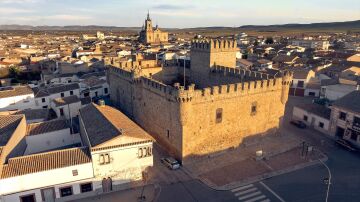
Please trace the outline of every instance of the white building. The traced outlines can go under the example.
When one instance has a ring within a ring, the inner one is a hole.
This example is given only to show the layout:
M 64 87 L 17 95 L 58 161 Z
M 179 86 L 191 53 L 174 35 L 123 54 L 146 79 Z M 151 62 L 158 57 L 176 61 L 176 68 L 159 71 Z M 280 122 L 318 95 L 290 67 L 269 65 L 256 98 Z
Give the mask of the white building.
M 316 104 L 302 104 L 304 105 L 294 106 L 293 111 L 293 119 L 296 120 L 300 120 L 306 124 L 307 125 L 325 134 L 330 135 L 329 133 L 330 125 L 330 119 L 331 109 L 327 108 L 327 107 Z
M 299 46 L 302 47 L 315 49 L 320 50 L 328 50 L 328 49 L 330 45 L 329 41 L 325 40 L 312 40 L 296 39 L 291 41 L 291 45 L 295 46 Z
M 68 119 L 73 118 L 78 116 L 80 108 L 82 107 L 81 102 L 78 96 L 74 95 L 71 96 L 63 97 L 62 97 L 54 99 L 52 101 L 50 104 L 50 108 L 54 110 L 58 118 L 59 117 L 63 117 L 66 119 Z
M 33 91 L 29 86 L 14 86 L 12 87 L 6 87 L 0 88 L 0 111 L 19 110 L 29 109 L 34 108 L 35 104 L 34 92 Z
M 109 86 L 106 80 L 95 76 L 91 76 L 81 81 L 80 85 L 81 91 L 81 97 L 88 97 L 90 96 L 92 98 L 103 97 L 109 95 Z
M 115 189 L 122 188 L 130 187 L 134 181 L 141 180 L 144 172 L 153 165 L 152 148 L 153 138 L 121 112 L 109 106 L 91 104 L 80 110 L 80 135 L 69 133 L 69 129 L 63 120 L 57 120 L 49 122 L 26 125 L 25 115 L 12 115 L 0 116 L 0 122 L 5 124 L 0 126 L 1 135 L 0 140 L 0 201 L 5 202 L 31 201 L 65 201 L 78 199 L 84 196 L 95 195 Z M 77 148 L 76 144 L 83 145 Z
M 35 94 L 35 107 L 38 108 L 49 108 L 52 101 L 53 100 L 58 98 L 70 96 L 75 95 L 80 98 L 80 87 L 78 83 L 72 83 L 70 84 L 65 84 L 51 85 L 43 87 L 37 87 L 33 89 Z
M 321 90 L 322 98 L 326 98 L 332 101 L 339 99 L 352 92 L 357 89 L 355 85 L 351 85 L 341 84 L 340 83 L 338 84 L 323 86 L 321 86 Z

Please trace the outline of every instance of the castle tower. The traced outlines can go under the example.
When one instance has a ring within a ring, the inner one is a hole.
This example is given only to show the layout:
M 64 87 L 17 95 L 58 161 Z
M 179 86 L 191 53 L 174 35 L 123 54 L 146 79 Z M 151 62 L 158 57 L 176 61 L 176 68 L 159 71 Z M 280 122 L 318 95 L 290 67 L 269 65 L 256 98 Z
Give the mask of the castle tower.
M 218 65 L 232 68 L 236 68 L 236 57 L 237 45 L 236 40 L 230 40 L 207 39 L 203 40 L 196 40 L 192 41 L 191 52 L 191 69 L 194 73 L 199 74 L 206 75 L 214 65 Z
M 281 99 L 281 103 L 285 105 L 288 99 L 290 85 L 292 81 L 293 76 L 292 72 L 288 71 L 284 71 L 282 74 L 283 74 L 282 79 L 282 86 Z

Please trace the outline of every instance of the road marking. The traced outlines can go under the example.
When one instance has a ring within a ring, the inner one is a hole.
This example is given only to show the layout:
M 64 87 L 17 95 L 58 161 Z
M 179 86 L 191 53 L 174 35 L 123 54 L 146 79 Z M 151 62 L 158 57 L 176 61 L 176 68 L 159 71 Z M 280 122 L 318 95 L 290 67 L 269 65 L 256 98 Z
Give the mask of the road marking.
M 247 202 L 254 202 L 259 200 L 262 199 L 266 198 L 266 196 L 264 195 L 260 195 L 260 196 L 253 198 L 249 200 L 244 201 Z
M 238 198 L 238 200 L 241 200 L 249 198 L 260 194 L 262 193 L 259 191 L 249 194 L 246 195 Z
M 282 202 L 285 202 L 285 200 L 283 199 L 272 190 L 265 184 L 261 181 L 259 183 L 270 192 Z
M 236 192 L 240 190 L 243 190 L 248 188 L 253 187 L 253 184 L 248 184 L 250 185 L 247 185 L 233 189 L 233 190 L 230 191 L 235 192 Z
M 237 196 L 245 194 L 251 192 L 255 191 L 258 189 L 255 187 L 244 191 L 243 191 L 235 193 L 235 196 Z
M 261 201 L 259 202 L 270 202 L 270 199 L 266 199 Z

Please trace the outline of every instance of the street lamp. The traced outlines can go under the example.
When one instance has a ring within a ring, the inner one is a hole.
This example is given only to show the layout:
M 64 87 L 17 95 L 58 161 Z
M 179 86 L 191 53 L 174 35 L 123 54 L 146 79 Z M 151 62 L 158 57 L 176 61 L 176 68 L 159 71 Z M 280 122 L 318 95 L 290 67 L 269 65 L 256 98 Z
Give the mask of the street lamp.
M 328 187 L 327 185 L 327 188 L 326 198 L 325 202 L 329 201 L 328 200 L 328 198 L 331 182 L 331 172 L 328 166 L 320 159 L 318 159 L 325 167 L 327 169 L 329 177 L 327 178 L 329 179 L 326 179 Z

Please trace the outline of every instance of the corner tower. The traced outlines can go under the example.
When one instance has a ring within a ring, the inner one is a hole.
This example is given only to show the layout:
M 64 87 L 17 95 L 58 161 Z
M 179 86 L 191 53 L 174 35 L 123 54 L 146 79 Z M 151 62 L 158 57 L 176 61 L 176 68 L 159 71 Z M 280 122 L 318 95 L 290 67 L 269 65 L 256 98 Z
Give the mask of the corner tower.
M 206 75 L 214 65 L 218 65 L 232 68 L 236 68 L 236 57 L 237 45 L 236 40 L 226 40 L 220 39 L 222 40 L 212 39 L 206 39 L 202 40 L 193 40 L 191 48 L 191 69 L 193 73 L 198 74 Z

